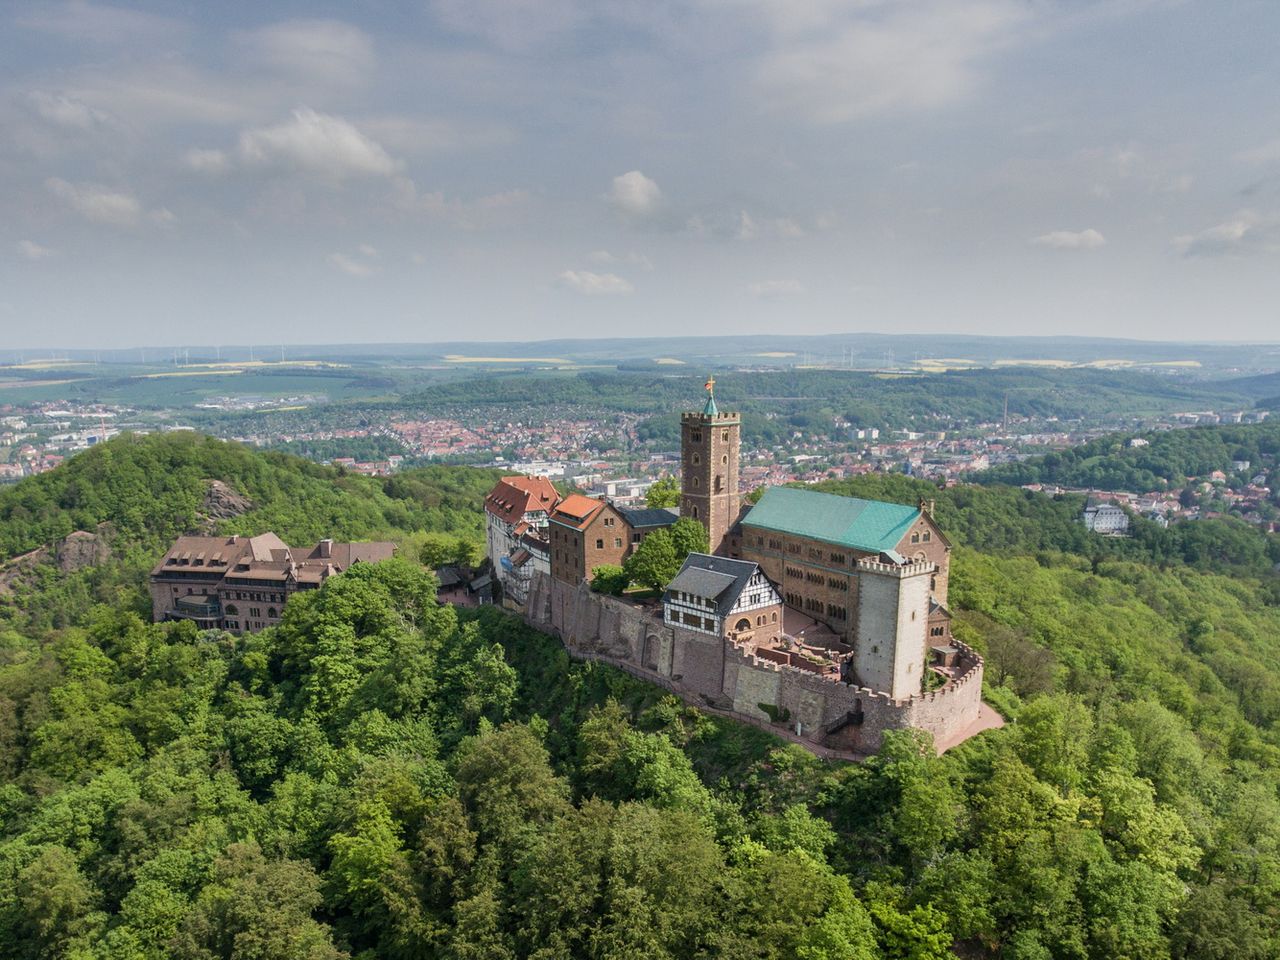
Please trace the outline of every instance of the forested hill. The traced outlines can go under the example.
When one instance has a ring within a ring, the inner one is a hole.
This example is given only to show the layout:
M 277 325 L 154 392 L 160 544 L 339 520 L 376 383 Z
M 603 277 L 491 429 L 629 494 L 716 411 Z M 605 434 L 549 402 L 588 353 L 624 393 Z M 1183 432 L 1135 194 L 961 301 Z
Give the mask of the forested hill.
M 255 534 L 272 530 L 290 544 L 305 545 L 326 537 L 355 540 L 391 539 L 415 558 L 428 541 L 451 555 L 478 557 L 483 543 L 482 501 L 499 473 L 463 467 L 429 467 L 409 470 L 385 479 L 355 475 L 286 454 L 263 451 L 187 431 L 143 436 L 123 435 L 71 458 L 55 470 L 0 488 L 0 619 L 32 631 L 81 623 L 94 602 L 107 602 L 143 613 L 149 609 L 144 574 L 176 535 L 199 532 Z M 110 552 L 106 559 L 84 569 L 58 570 L 52 550 L 36 564 L 11 559 L 55 543 L 77 529 L 99 534 Z M 209 499 L 213 480 L 234 498 L 233 509 Z
M 256 451 L 245 446 L 186 431 L 143 436 L 123 435 L 74 457 L 54 470 L 0 489 L 0 559 L 50 543 L 76 529 L 91 530 L 106 522 L 120 542 L 158 550 L 178 535 L 207 527 L 209 521 L 202 509 L 210 480 L 220 480 L 253 503 L 249 512 L 214 524 L 220 533 L 255 533 L 273 530 L 287 542 L 301 544 L 329 536 L 339 539 L 389 538 L 424 529 L 480 535 L 482 528 L 482 499 L 498 475 L 491 471 L 427 467 L 384 479 L 353 475 L 286 454 Z
M 1178 488 L 1190 478 L 1204 478 L 1215 471 L 1222 471 L 1238 484 L 1262 473 L 1280 501 L 1280 421 L 1257 424 L 1196 427 L 1142 434 L 1118 434 L 1100 438 L 1083 445 L 1018 462 L 998 466 L 974 475 L 975 482 L 1016 484 L 1047 483 L 1084 488 L 1142 493 Z M 1247 461 L 1248 469 L 1240 470 L 1232 464 Z M 1136 436 L 1146 442 L 1133 447 L 1130 443 Z
M 889 734 L 882 754 L 863 765 L 826 763 L 757 729 L 709 717 L 610 667 L 570 663 L 560 644 L 493 608 L 470 614 L 436 606 L 433 578 L 407 556 L 361 566 L 289 601 L 282 625 L 245 638 L 197 633 L 189 623 L 151 625 L 108 590 L 69 627 L 37 618 L 0 625 L 0 958 L 336 960 L 340 958 L 763 960 L 1081 960 L 1085 958 L 1260 960 L 1280 955 L 1280 607 L 1264 574 L 1223 575 L 1213 556 L 1075 541 L 1061 501 L 1002 486 L 936 491 L 905 478 L 869 477 L 832 486 L 840 492 L 912 501 L 927 492 L 955 546 L 951 593 L 957 633 L 987 653 L 987 696 L 1011 722 L 939 757 L 911 735 Z M 255 501 L 256 519 L 300 539 L 313 533 L 289 495 L 321 514 L 352 502 L 346 536 L 394 529 L 401 510 L 425 523 L 466 496 L 453 472 L 404 477 L 418 492 L 187 436 L 109 443 L 69 480 L 78 461 L 9 492 L 0 522 L 46 533 L 0 533 L 21 545 L 55 533 L 60 496 L 76 511 L 74 527 L 109 520 L 144 553 L 148 522 L 204 522 L 185 494 L 215 476 Z M 64 581 L 37 582 L 14 603 L 48 607 Z M 166 467 L 181 483 L 148 476 Z

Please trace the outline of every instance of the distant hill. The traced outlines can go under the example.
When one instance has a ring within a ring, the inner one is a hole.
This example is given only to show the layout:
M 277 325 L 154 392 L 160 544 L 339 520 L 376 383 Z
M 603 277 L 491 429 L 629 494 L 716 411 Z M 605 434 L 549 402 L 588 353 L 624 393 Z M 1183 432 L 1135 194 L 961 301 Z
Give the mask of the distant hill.
M 0 560 L 51 543 L 78 529 L 89 530 L 108 523 L 120 542 L 155 551 L 179 534 L 200 530 L 252 534 L 272 529 L 290 543 L 313 542 L 328 535 L 340 539 L 376 539 L 427 529 L 479 537 L 482 529 L 481 499 L 499 473 L 468 468 L 426 467 L 383 479 L 354 475 L 286 454 L 258 450 L 186 431 L 142 436 L 125 434 L 70 459 L 57 469 L 0 489 Z M 253 504 L 246 512 L 223 519 L 212 516 L 205 502 L 211 481 L 217 481 Z

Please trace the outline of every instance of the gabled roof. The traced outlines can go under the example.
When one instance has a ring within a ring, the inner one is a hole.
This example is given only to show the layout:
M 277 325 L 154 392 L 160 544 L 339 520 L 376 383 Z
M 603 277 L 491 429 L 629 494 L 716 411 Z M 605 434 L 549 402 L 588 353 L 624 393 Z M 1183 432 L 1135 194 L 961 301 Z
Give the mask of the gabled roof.
M 526 513 L 536 511 L 550 511 L 558 501 L 560 495 L 546 477 L 520 476 L 511 476 L 500 479 L 485 499 L 485 510 L 506 522 L 514 524 L 520 522 Z
M 643 529 L 669 526 L 679 519 L 679 512 L 677 508 L 631 508 L 615 507 L 630 526 L 639 529 Z
M 673 593 L 681 592 L 714 602 L 717 614 L 723 616 L 729 613 L 737 602 L 739 597 L 759 568 L 757 563 L 698 553 L 690 553 L 686 559 L 681 569 L 668 585 L 663 599 L 670 602 Z
M 742 521 L 744 527 L 796 535 L 871 553 L 893 550 L 922 513 L 918 508 L 892 503 L 840 496 L 792 487 L 770 487 Z
M 551 521 L 578 529 L 584 529 L 597 512 L 605 506 L 605 502 L 580 494 L 571 494 L 557 505 L 551 515 Z

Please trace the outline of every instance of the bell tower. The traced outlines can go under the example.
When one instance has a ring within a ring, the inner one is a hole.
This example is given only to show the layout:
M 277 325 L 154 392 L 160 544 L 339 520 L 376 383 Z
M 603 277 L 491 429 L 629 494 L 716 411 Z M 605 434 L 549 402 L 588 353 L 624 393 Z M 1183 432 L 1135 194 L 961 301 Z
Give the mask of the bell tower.
M 701 413 L 686 412 L 682 416 L 682 484 L 680 514 L 698 521 L 707 529 L 711 553 L 724 554 L 728 548 L 728 533 L 738 518 L 741 502 L 739 491 L 740 414 L 719 411 L 714 396 L 714 378 L 709 378 L 705 385 L 707 399 Z

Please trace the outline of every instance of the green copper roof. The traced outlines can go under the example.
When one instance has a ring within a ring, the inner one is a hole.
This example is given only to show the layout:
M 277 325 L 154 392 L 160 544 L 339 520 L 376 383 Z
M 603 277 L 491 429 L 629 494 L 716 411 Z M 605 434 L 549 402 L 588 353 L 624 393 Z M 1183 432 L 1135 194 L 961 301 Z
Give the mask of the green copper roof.
M 863 551 L 877 553 L 894 549 L 921 513 L 919 509 L 894 503 L 866 500 L 789 487 L 770 487 L 742 520 L 743 526 L 806 537 Z
M 713 417 L 718 415 L 718 410 L 713 393 L 708 393 L 708 397 L 703 410 L 703 415 Z

